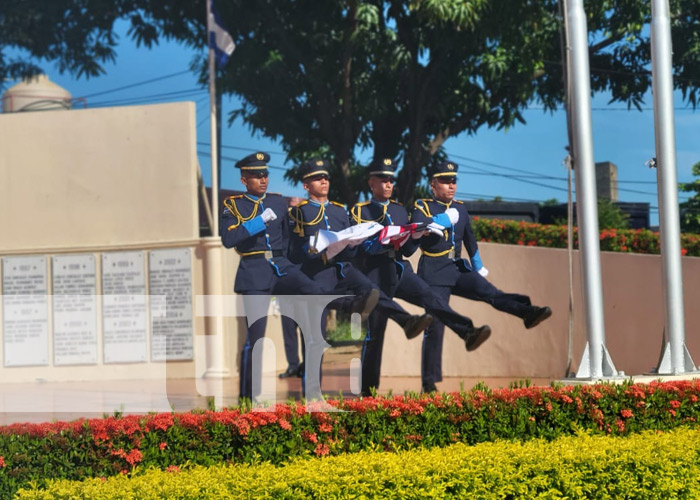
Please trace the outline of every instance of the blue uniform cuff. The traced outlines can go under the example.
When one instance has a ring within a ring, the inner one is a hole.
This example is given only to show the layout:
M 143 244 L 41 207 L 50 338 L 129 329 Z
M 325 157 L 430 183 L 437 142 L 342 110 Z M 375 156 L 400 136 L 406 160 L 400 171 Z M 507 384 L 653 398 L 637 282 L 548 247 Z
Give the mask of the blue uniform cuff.
M 483 266 L 483 264 L 480 257 L 479 250 L 477 250 L 475 254 L 470 258 L 472 265 L 473 268 L 477 271 L 479 271 Z
M 259 233 L 264 231 L 266 227 L 261 215 L 254 218 L 243 223 L 242 225 L 248 232 L 251 236 Z
M 449 214 L 443 213 L 433 216 L 433 222 L 434 222 L 444 227 L 451 227 L 452 225 L 448 215 Z

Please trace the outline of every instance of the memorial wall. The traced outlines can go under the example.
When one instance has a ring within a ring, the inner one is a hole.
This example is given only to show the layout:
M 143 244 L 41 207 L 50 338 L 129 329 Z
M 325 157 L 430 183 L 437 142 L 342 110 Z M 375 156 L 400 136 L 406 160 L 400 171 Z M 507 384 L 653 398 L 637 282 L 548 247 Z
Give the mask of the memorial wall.
M 88 365 L 193 359 L 192 274 L 192 257 L 189 247 L 149 251 L 106 252 L 101 254 L 99 276 L 94 254 L 12 257 L 2 257 L 2 299 L 3 367 Z M 98 296 L 98 279 L 101 284 L 101 294 Z M 49 343 L 49 331 L 54 335 Z
M 1 306 L 0 379 L 4 382 L 47 380 L 90 380 L 168 376 L 194 376 L 194 333 L 203 333 L 203 319 L 193 317 L 193 295 L 203 293 L 204 255 L 198 233 L 195 110 L 193 102 L 161 105 L 9 114 L 0 114 L 0 216 Z

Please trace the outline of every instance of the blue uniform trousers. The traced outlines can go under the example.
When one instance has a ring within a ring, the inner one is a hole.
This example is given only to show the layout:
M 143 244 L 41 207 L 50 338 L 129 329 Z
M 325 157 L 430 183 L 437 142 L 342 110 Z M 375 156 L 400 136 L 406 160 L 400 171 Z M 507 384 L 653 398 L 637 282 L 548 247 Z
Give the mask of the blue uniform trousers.
M 250 311 L 263 307 L 269 306 L 269 297 L 263 299 L 259 295 L 324 295 L 330 292 L 320 284 L 310 279 L 296 267 L 290 267 L 285 270 L 285 276 L 275 278 L 272 288 L 267 290 L 250 290 L 242 292 L 245 310 Z M 261 380 L 262 374 L 262 366 L 253 366 L 252 357 L 252 351 L 257 341 L 264 337 L 268 317 L 263 317 L 249 325 L 246 317 L 247 332 L 246 340 L 241 353 L 240 372 L 240 388 L 239 397 L 253 398 L 252 382 L 255 376 L 255 380 Z M 283 316 L 283 321 L 295 322 L 287 317 Z
M 288 369 L 296 370 L 300 367 L 299 350 L 299 343 L 296 322 L 287 316 L 282 316 L 281 318 L 285 355 L 288 365 Z
M 433 323 L 439 320 L 450 328 L 456 331 L 461 331 L 468 327 L 473 327 L 472 320 L 454 311 L 449 305 L 449 294 L 445 297 L 439 294 L 422 279 L 414 273 L 409 264 L 397 263 L 402 269 L 397 281 L 386 280 L 387 286 L 382 289 L 391 296 L 405 300 L 412 304 L 423 308 L 434 317 Z M 388 318 L 373 312 L 368 319 L 368 331 L 363 344 L 362 359 L 362 394 L 369 394 L 371 387 L 378 388 L 379 384 L 384 337 Z M 368 272 L 368 277 L 372 278 L 373 274 Z
M 455 285 L 451 287 L 447 286 L 431 286 L 441 300 L 449 302 L 450 295 L 454 294 L 468 299 L 486 302 L 498 310 L 523 318 L 531 304 L 530 298 L 524 295 L 504 292 L 500 290 L 475 271 L 460 273 Z M 423 387 L 427 387 L 442 380 L 442 352 L 444 332 L 444 324 L 440 321 L 433 321 L 425 331 L 422 349 L 422 379 Z

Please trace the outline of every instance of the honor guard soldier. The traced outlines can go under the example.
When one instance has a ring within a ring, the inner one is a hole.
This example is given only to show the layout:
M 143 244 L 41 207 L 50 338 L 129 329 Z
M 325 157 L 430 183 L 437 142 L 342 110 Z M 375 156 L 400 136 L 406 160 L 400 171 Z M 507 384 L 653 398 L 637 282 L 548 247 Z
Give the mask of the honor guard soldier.
M 362 272 L 389 297 L 400 298 L 425 309 L 428 313 L 437 318 L 464 339 L 467 350 L 473 351 L 489 337 L 490 329 L 487 325 L 475 329 L 472 320 L 461 315 L 450 307 L 447 299 L 439 295 L 424 281 L 414 273 L 411 263 L 403 258 L 411 256 L 417 250 L 420 238 L 425 232 L 420 230 L 408 238 L 398 250 L 392 245 L 380 245 L 376 240 L 362 247 L 356 261 Z M 376 222 L 386 225 L 405 226 L 409 224 L 409 214 L 402 205 L 390 199 L 393 193 L 395 177 L 395 164 L 390 158 L 382 161 L 373 162 L 368 169 L 368 182 L 372 195 L 371 200 L 356 204 L 351 211 L 353 223 Z M 369 396 L 372 388 L 377 389 L 379 385 L 382 353 L 387 319 L 376 311 L 369 315 L 367 334 L 365 338 L 362 353 L 362 370 L 361 395 Z
M 324 160 L 316 159 L 307 162 L 300 169 L 304 187 L 310 196 L 289 211 L 294 232 L 291 237 L 290 257 L 293 261 L 301 264 L 301 270 L 307 275 L 327 288 L 331 288 L 334 294 L 366 294 L 372 290 L 378 313 L 387 316 L 402 326 L 407 337 L 412 338 L 418 335 L 432 319 L 429 315 L 412 315 L 384 294 L 355 267 L 350 263 L 356 252 L 356 248 L 347 248 L 330 260 L 324 253 L 314 253 L 310 248 L 310 239 L 321 229 L 333 231 L 340 231 L 349 227 L 350 223 L 346 209 L 342 204 L 328 200 L 329 182 L 328 162 Z
M 438 294 L 448 300 L 451 294 L 488 303 L 495 308 L 523 319 L 526 328 L 532 328 L 552 315 L 550 308 L 534 306 L 527 295 L 502 292 L 485 279 L 487 272 L 482 263 L 476 239 L 471 224 L 470 217 L 464 204 L 454 199 L 456 193 L 458 164 L 445 160 L 429 172 L 430 184 L 434 198 L 417 200 L 412 211 L 412 222 L 425 222 L 434 223 L 444 228 L 440 234 L 428 234 L 420 240 L 421 255 L 417 272 Z M 423 392 L 429 392 L 436 390 L 435 384 L 443 379 L 441 366 L 444 325 L 436 320 L 426 331 L 423 342 L 422 363 L 422 376 Z M 466 247 L 468 260 L 462 257 L 462 244 Z
M 246 311 L 251 311 L 262 306 L 260 295 L 280 294 L 293 295 L 319 295 L 329 293 L 321 284 L 310 279 L 303 273 L 287 257 L 289 241 L 289 224 L 287 202 L 280 194 L 267 193 L 269 154 L 258 152 L 242 159 L 234 165 L 241 171 L 241 181 L 247 190 L 244 195 L 232 196 L 224 200 L 225 207 L 221 220 L 221 239 L 225 248 L 234 248 L 240 257 L 234 288 L 235 293 L 242 294 Z M 240 398 L 253 398 L 252 387 L 253 377 L 261 381 L 261 366 L 252 366 L 252 350 L 258 340 L 264 337 L 267 318 L 263 317 L 247 326 L 246 340 L 241 355 L 240 382 Z

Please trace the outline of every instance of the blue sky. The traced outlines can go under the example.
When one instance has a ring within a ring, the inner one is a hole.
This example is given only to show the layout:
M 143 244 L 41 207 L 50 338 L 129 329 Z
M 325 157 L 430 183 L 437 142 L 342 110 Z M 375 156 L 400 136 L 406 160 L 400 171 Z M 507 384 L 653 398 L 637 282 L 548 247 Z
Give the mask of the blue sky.
M 446 143 L 447 154 L 460 165 L 459 191 L 464 199 L 503 197 L 507 200 L 527 200 L 540 201 L 555 198 L 562 202 L 566 200 L 566 170 L 563 165 L 566 141 L 566 117 L 563 110 L 550 114 L 534 107 L 525 112 L 526 125 L 517 125 L 508 131 L 482 128 L 474 135 L 451 138 Z M 197 51 L 167 41 L 152 49 L 137 48 L 121 31 L 122 35 L 115 63 L 105 65 L 106 74 L 90 79 L 76 79 L 66 74 L 61 75 L 53 64 L 39 62 L 51 80 L 69 90 L 74 97 L 86 97 L 87 106 L 142 104 L 183 100 L 196 102 L 198 151 L 205 183 L 210 184 L 208 97 L 206 89 L 199 86 L 193 73 L 186 70 Z M 656 172 L 647 168 L 643 163 L 655 155 L 652 102 L 650 94 L 643 111 L 627 111 L 623 103 L 608 104 L 609 96 L 597 95 L 592 100 L 594 156 L 596 161 L 610 161 L 618 165 L 619 197 L 622 201 L 648 202 L 653 207 L 658 207 Z M 282 169 L 289 166 L 279 144 L 254 134 L 238 121 L 229 128 L 225 123 L 222 135 L 222 187 L 236 189 L 240 187 L 238 172 L 232 167 L 235 161 L 255 149 L 271 153 L 271 175 L 271 190 L 289 195 L 304 195 L 302 187 L 284 182 Z M 677 94 L 675 115 L 678 181 L 685 182 L 692 180 L 691 166 L 700 160 L 700 112 L 685 107 Z M 224 98 L 224 118 L 236 107 L 236 100 Z M 651 209 L 651 224 L 658 224 L 658 210 Z M 234 54 L 227 64 L 236 64 Z M 687 198 L 687 194 L 680 193 L 680 200 Z M 6 82 L 5 89 L 13 83 Z

